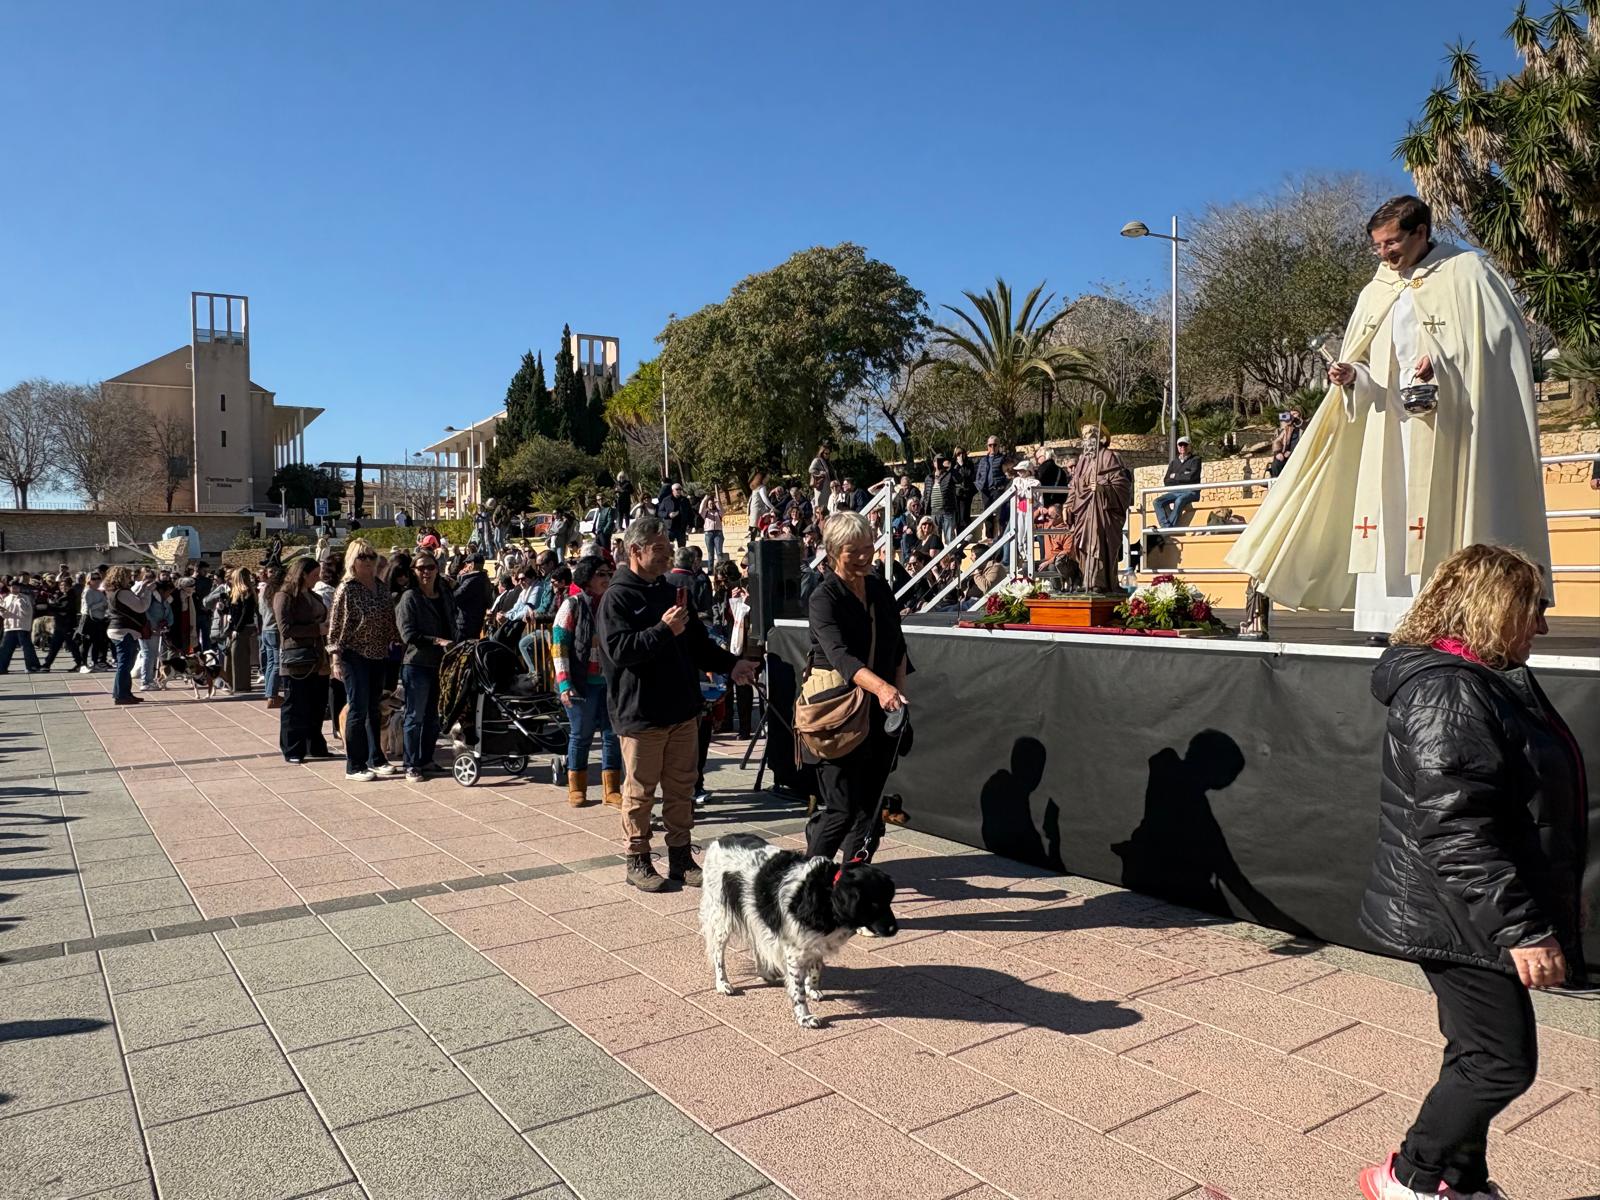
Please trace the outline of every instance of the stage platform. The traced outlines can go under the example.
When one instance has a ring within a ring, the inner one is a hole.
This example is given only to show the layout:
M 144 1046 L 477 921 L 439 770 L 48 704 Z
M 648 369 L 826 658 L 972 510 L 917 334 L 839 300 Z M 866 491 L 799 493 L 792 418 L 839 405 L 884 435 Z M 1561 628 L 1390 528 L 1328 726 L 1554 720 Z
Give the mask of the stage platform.
M 914 828 L 1014 858 L 1352 948 L 1374 950 L 1355 922 L 1376 841 L 1381 750 L 1386 709 L 1370 695 L 1370 675 L 1381 649 L 1365 646 L 1338 616 L 1274 614 L 1274 641 L 1204 640 L 955 628 L 953 616 L 907 618 L 905 633 L 914 670 L 907 683 L 915 745 L 892 774 L 887 791 L 899 796 Z M 1595 619 L 1560 622 L 1531 662 L 1553 703 L 1571 726 L 1588 763 L 1590 846 L 1600 846 L 1600 676 Z M 775 713 L 791 713 L 795 671 L 810 640 L 804 622 L 780 621 L 769 635 L 769 680 Z M 785 725 L 774 721 L 768 757 L 783 782 L 804 789 Z M 1600 901 L 1600 855 L 1591 854 L 1587 890 Z M 1589 961 L 1600 964 L 1599 924 L 1585 940 Z

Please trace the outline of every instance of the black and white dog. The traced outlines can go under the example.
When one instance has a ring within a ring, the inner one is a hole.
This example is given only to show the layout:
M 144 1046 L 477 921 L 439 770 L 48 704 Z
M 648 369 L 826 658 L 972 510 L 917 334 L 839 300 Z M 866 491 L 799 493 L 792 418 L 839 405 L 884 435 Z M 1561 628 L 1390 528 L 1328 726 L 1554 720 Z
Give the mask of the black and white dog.
M 784 982 L 799 1026 L 814 1028 L 820 1023 L 809 1009 L 808 1000 L 820 1000 L 822 962 L 858 932 L 869 937 L 892 937 L 898 928 L 891 906 L 895 884 L 884 871 L 869 864 L 851 863 L 840 868 L 830 860 L 776 848 L 754 835 L 732 834 L 710 843 L 704 857 L 700 923 L 719 994 L 734 995 L 724 962 L 726 944 L 737 933 L 750 949 L 760 973 L 770 983 Z

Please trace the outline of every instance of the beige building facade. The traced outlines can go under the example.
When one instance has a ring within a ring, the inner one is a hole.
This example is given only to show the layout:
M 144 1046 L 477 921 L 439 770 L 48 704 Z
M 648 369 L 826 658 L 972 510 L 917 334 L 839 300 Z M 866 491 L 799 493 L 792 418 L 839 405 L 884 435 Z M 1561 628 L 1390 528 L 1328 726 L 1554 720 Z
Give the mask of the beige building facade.
M 172 500 L 174 511 L 229 513 L 261 509 L 275 501 L 268 491 L 273 474 L 282 466 L 305 462 L 304 431 L 324 409 L 277 404 L 275 394 L 250 378 L 249 299 L 243 295 L 191 293 L 191 343 L 104 382 L 103 391 L 133 408 L 142 406 L 153 415 L 173 414 L 191 423 L 194 447 L 187 463 L 174 470 L 187 480 Z M 153 496 L 157 510 L 165 505 L 159 490 Z

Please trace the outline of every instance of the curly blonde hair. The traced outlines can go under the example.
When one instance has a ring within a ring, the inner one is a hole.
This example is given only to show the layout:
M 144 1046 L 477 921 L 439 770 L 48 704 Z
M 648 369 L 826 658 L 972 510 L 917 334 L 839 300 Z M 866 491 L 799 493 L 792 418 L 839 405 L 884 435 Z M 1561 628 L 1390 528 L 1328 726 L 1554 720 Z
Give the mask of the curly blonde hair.
M 1543 611 L 1544 581 L 1540 567 L 1518 549 L 1477 543 L 1456 552 L 1440 564 L 1392 634 L 1391 645 L 1431 645 L 1442 639 L 1459 640 L 1487 665 L 1500 669 L 1512 664 L 1510 651 L 1528 638 Z
M 102 590 L 108 593 L 112 593 L 130 588 L 133 582 L 132 572 L 127 566 L 117 565 L 107 569 L 102 580 Z

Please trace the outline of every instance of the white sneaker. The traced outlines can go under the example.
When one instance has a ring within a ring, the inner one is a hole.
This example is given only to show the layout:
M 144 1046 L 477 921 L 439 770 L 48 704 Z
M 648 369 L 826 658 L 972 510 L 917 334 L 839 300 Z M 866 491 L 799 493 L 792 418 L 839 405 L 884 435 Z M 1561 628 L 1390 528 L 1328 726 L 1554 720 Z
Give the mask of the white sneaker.
M 360 782 L 370 782 L 376 779 L 375 773 L 371 770 L 364 769 L 356 772 L 346 772 L 345 777 L 347 781 Z
M 393 764 L 385 763 L 381 765 L 370 769 L 372 774 L 378 777 L 392 777 L 398 774 L 398 770 Z
M 1449 1189 L 1438 1191 L 1418 1191 L 1405 1186 L 1396 1179 L 1394 1169 L 1397 1153 L 1392 1153 L 1382 1165 L 1369 1166 L 1362 1171 L 1359 1177 L 1359 1186 L 1365 1200 L 1451 1200 L 1454 1195 Z
M 405 781 L 408 783 L 420 783 L 425 782 L 425 777 L 420 771 L 414 770 L 407 770 L 405 774 Z
M 86 664 L 78 669 L 78 673 L 87 674 L 91 673 L 93 668 L 89 665 Z

